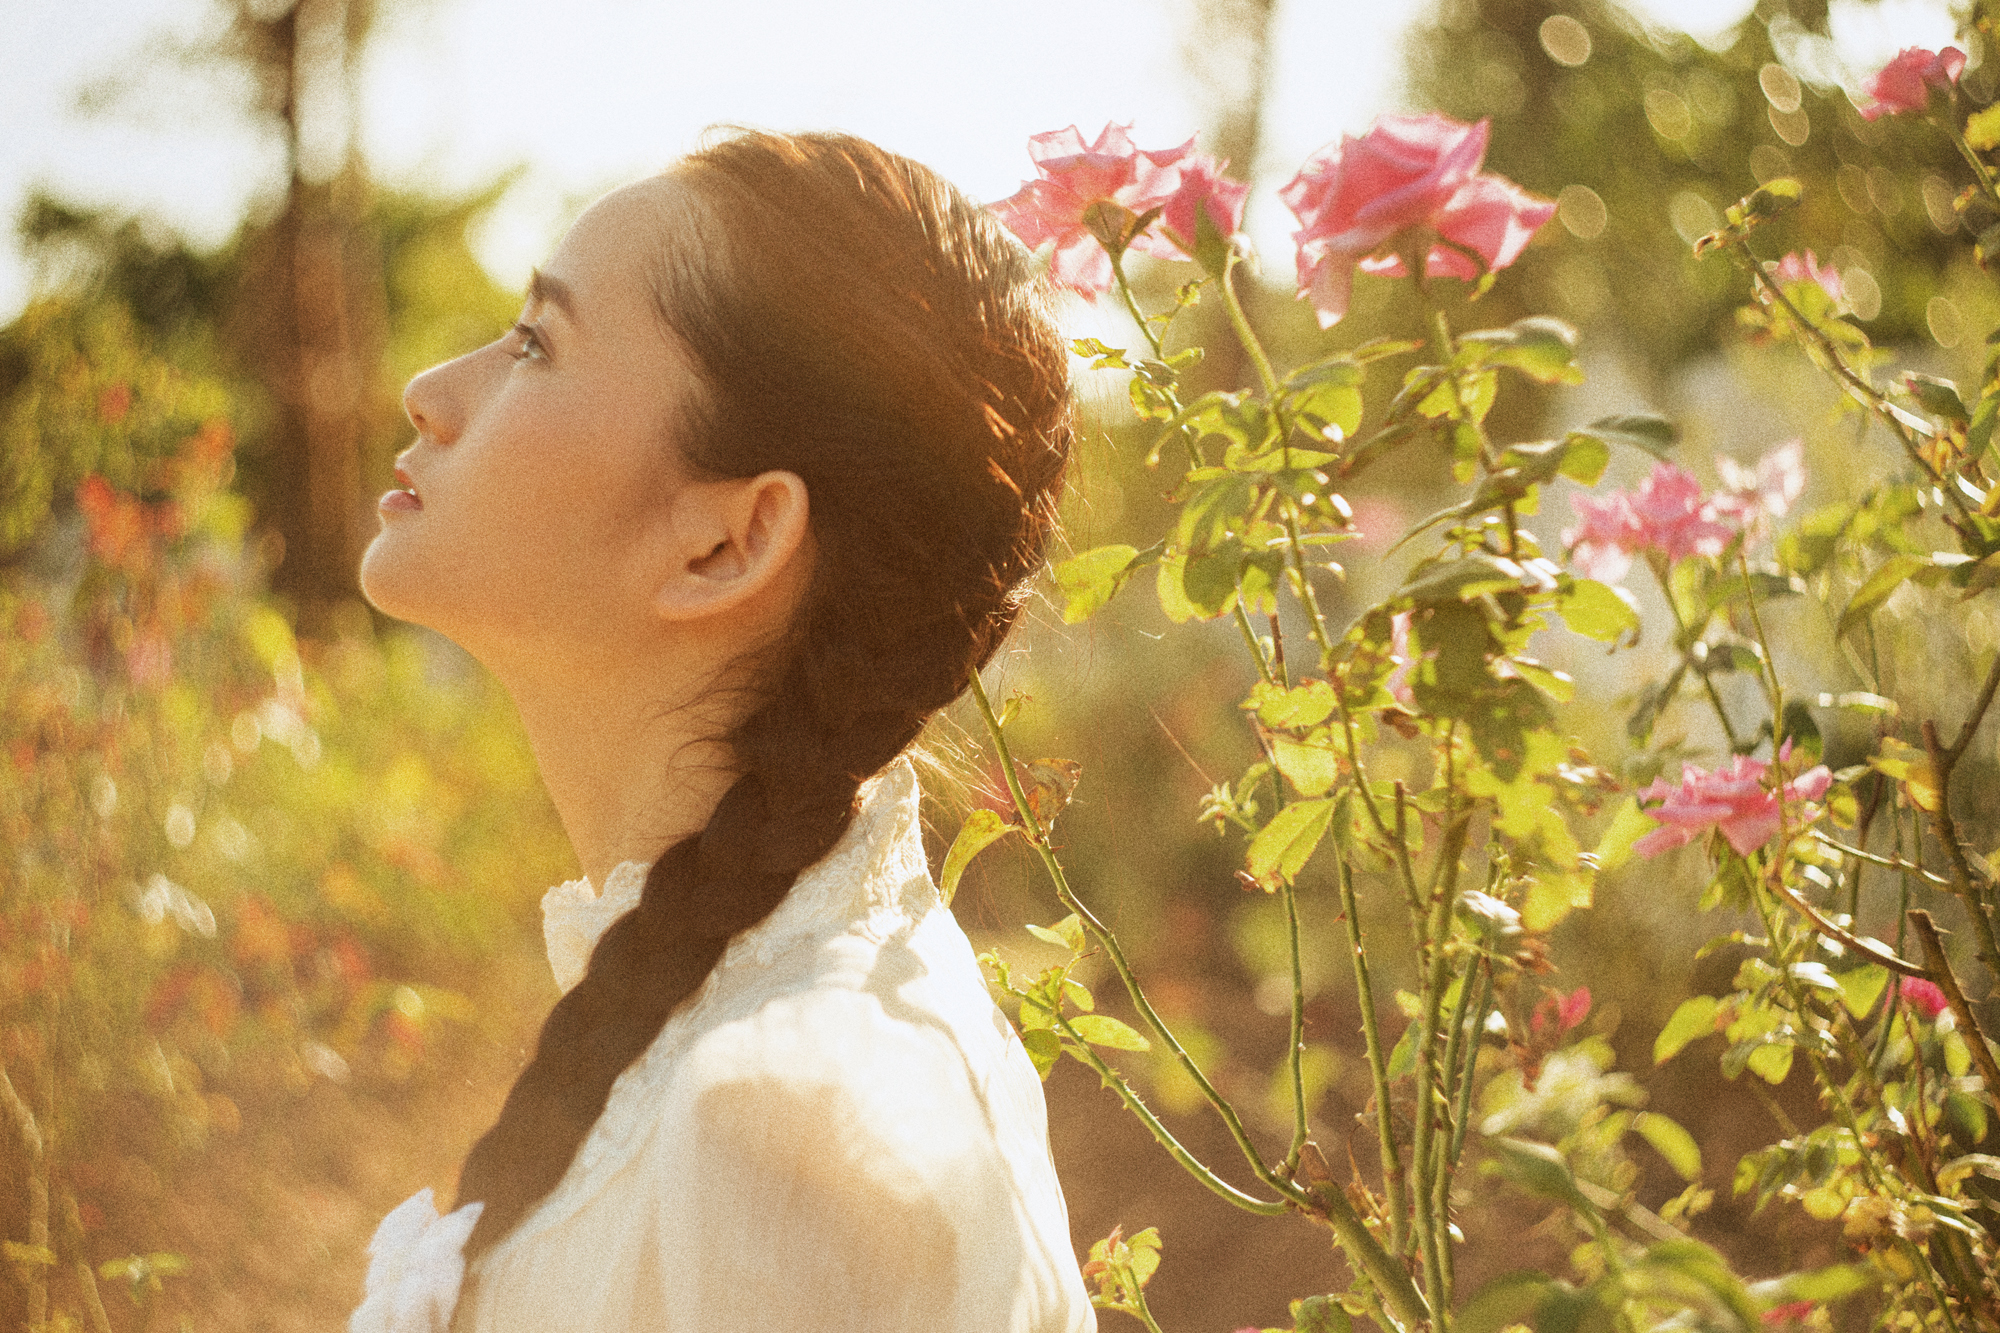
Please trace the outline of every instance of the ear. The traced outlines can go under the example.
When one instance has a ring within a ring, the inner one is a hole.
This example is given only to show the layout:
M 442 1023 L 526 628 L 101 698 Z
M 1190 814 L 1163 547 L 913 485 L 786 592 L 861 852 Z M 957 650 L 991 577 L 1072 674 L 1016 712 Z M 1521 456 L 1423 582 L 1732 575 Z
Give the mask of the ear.
M 651 599 L 654 612 L 665 621 L 689 622 L 737 611 L 772 594 L 785 595 L 800 585 L 808 556 L 809 506 L 805 483 L 795 472 L 773 471 L 746 478 L 685 483 L 673 502 L 669 520 L 671 556 Z

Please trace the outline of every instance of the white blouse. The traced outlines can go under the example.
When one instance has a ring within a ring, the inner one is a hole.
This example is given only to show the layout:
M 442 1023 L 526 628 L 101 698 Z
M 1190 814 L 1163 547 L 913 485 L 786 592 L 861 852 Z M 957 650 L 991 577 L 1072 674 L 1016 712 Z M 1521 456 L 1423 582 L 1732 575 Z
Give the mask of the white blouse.
M 767 920 L 736 937 L 705 984 L 672 1015 L 653 1044 L 615 1083 L 605 1109 L 561 1183 L 509 1236 L 475 1263 L 461 1303 L 462 1246 L 478 1204 L 438 1219 L 426 1190 L 386 1218 L 372 1245 L 366 1298 L 350 1323 L 351 1333 L 611 1333 L 793 1328 L 831 1333 L 1073 1333 L 1096 1328 L 1069 1237 L 1066 1209 L 1050 1158 L 1041 1085 L 1014 1031 L 992 1004 L 969 943 L 930 881 L 921 842 L 915 774 L 902 760 L 863 788 L 863 807 L 839 845 L 803 875 Z M 565 990 L 579 978 L 600 932 L 637 901 L 645 869 L 629 862 L 610 874 L 601 897 L 580 880 L 552 889 L 543 902 L 551 965 Z

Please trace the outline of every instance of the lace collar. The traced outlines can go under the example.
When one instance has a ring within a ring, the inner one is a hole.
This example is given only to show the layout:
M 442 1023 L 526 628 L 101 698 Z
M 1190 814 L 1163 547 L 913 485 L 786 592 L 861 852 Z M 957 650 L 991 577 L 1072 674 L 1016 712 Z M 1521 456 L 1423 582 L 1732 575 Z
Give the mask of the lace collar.
M 837 920 L 842 924 L 886 911 L 894 916 L 929 904 L 903 900 L 929 887 L 921 839 L 918 784 L 910 760 L 902 757 L 859 789 L 860 810 L 844 836 L 826 856 L 803 872 L 780 906 L 765 920 L 734 939 L 720 966 L 729 968 L 750 955 L 767 964 L 784 945 Z M 559 988 L 566 993 L 583 977 L 596 942 L 614 921 L 638 904 L 649 867 L 628 860 L 611 871 L 600 894 L 586 877 L 568 881 L 548 890 L 542 900 L 544 938 L 551 969 Z
M 901 758 L 860 789 L 861 810 L 829 855 L 805 870 L 772 915 L 732 940 L 720 963 L 694 997 L 671 1017 L 655 1044 L 620 1076 L 571 1169 L 548 1197 L 488 1255 L 489 1259 L 572 1212 L 624 1158 L 647 1124 L 646 1104 L 728 974 L 747 965 L 767 966 L 799 943 L 849 932 L 880 941 L 909 928 L 940 900 L 928 876 L 919 820 L 919 790 L 910 761 Z M 447 1333 L 457 1304 L 465 1268 L 462 1248 L 484 1206 L 476 1202 L 441 1217 L 427 1188 L 385 1217 L 372 1240 L 364 1300 L 349 1321 L 349 1333 Z M 583 878 L 554 887 L 543 897 L 544 929 L 552 970 L 565 992 L 582 977 L 595 942 L 613 921 L 638 902 L 647 867 L 628 861 L 609 874 L 601 895 Z

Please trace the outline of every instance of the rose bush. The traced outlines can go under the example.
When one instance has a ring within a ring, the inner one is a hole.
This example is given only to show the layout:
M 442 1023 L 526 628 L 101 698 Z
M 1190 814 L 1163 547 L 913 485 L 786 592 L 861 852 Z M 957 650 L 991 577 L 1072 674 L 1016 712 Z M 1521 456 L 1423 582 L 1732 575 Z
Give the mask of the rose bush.
M 953 846 L 952 866 L 1014 836 L 1032 846 L 1067 917 L 1032 929 L 1057 960 L 1029 977 L 996 951 L 986 957 L 1037 1067 L 1084 1062 L 1200 1184 L 1246 1213 L 1301 1215 L 1329 1228 L 1348 1266 L 1345 1290 L 1292 1303 L 1294 1329 L 1338 1329 L 1363 1316 L 1387 1331 L 1825 1327 L 1852 1298 L 1896 1330 L 2000 1330 L 2000 1208 L 1980 1184 L 2000 1067 L 1932 911 L 1951 914 L 1989 973 L 2000 975 L 1993 851 L 1972 845 L 1956 822 L 1972 799 L 1952 784 L 2000 689 L 2000 652 L 1973 646 L 1954 725 L 1908 715 L 1939 696 L 1903 691 L 1879 650 L 1874 617 L 1907 587 L 1951 589 L 1963 602 L 2000 585 L 2000 358 L 1974 394 L 1928 373 L 1880 379 L 1888 359 L 1847 309 L 1842 277 L 1796 246 L 1762 257 L 1801 187 L 1780 176 L 1730 207 L 1692 249 L 1735 264 L 1752 339 L 1800 346 L 1898 462 L 1841 480 L 1850 498 L 1794 517 L 1807 483 L 1799 440 L 1768 448 L 1753 466 L 1719 458 L 1714 490 L 1676 461 L 1671 423 L 1629 411 L 1537 439 L 1500 439 L 1492 406 L 1509 384 L 1570 385 L 1581 379 L 1575 330 L 1542 316 L 1467 332 L 1453 328 L 1549 217 L 1551 206 L 1481 170 L 1487 128 L 1434 115 L 1394 117 L 1318 152 L 1281 193 L 1297 218 L 1299 287 L 1327 329 L 1345 314 L 1356 269 L 1412 279 L 1416 331 L 1275 365 L 1235 288 L 1241 238 L 1163 313 L 1141 310 L 1124 271 L 1139 225 L 1099 240 L 1145 349 L 1077 343 L 1096 368 L 1133 371 L 1131 401 L 1153 430 L 1148 464 L 1176 467 L 1165 522 L 1131 540 L 1079 552 L 1054 570 L 1069 622 L 1098 613 L 1145 571 L 1168 622 L 1228 621 L 1255 678 L 1240 706 L 1251 760 L 1202 799 L 1198 819 L 1239 842 L 1238 883 L 1265 896 L 1289 966 L 1290 1035 L 1278 1070 L 1282 1125 L 1246 1118 L 1203 1043 L 1182 1038 L 1061 856 L 1051 829 L 1066 802 L 1036 777 L 1058 761 L 1015 762 L 1009 740 L 1024 702 L 974 694 L 1015 812 L 978 811 Z M 1699 846 L 1707 882 L 1698 904 L 1736 917 L 1717 943 L 1739 959 L 1726 995 L 1690 995 L 1655 1038 L 1655 1064 L 1719 1037 L 1721 1073 L 1779 1086 L 1803 1070 L 1821 1114 L 1733 1163 L 1732 1187 L 1759 1207 L 1785 1199 L 1840 1232 L 1817 1266 L 1749 1280 L 1698 1237 L 1711 1203 L 1701 1142 L 1654 1109 L 1591 1024 L 1587 990 L 1551 991 L 1553 927 L 1591 904 L 1599 875 L 1639 857 L 1693 856 Z M 1303 922 L 1316 897 L 1340 933 L 1372 1096 L 1359 1117 L 1375 1138 L 1371 1154 L 1323 1152 L 1309 1093 Z M 1464 490 L 1394 548 L 1431 541 L 1341 625 L 1328 613 L 1326 549 L 1356 536 L 1342 489 L 1389 457 L 1442 462 Z M 1529 649 L 1559 627 L 1620 652 L 1640 638 L 1638 600 L 1615 584 L 1642 557 L 1671 620 L 1656 670 L 1629 702 L 1621 757 L 1594 760 L 1566 720 L 1579 682 Z M 1472 1166 L 1543 1206 L 1553 1262 L 1458 1291 L 1455 1255 Z M 1990 127 L 1966 138 L 1952 51 L 1903 56 L 1869 84 L 1876 105 L 1913 111 L 1950 86 L 1953 118 L 1937 120 L 1976 177 L 1955 208 L 2000 215 Z M 1189 1150 L 1118 1066 L 1139 1051 L 1217 1116 L 1241 1162 L 1232 1168 Z M 1205 291 L 1221 300 L 1256 383 L 1195 390 L 1199 348 L 1172 346 L 1177 318 Z M 1640 450 L 1652 468 L 1635 490 L 1574 499 L 1567 563 L 1526 522 L 1554 484 L 1597 485 L 1615 448 Z M 1161 1248 L 1150 1232 L 1144 1260 L 1101 1244 L 1100 1303 L 1157 1329 L 1144 1293 Z M 1362 903 L 1400 909 L 1410 944 L 1392 963 L 1372 953 Z M 1641 1141 L 1681 1178 L 1682 1194 L 1641 1203 L 1631 1147 Z M 1097 958 L 1117 978 L 1132 1021 L 1107 1015 L 1077 975 Z M 1405 358 L 1386 402 L 1363 391 L 1393 358 Z M 1816 629 L 1786 610 L 1814 597 L 1827 612 Z M 1377 999 L 1386 969 L 1396 969 L 1396 1010 Z M 1937 612 L 1951 630 L 1971 623 L 1962 608 Z

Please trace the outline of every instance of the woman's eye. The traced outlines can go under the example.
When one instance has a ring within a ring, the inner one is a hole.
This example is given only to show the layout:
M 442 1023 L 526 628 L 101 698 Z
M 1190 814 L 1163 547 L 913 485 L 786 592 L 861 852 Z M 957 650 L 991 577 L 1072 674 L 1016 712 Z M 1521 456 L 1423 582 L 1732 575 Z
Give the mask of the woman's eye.
M 508 353 L 516 360 L 548 360 L 548 352 L 536 328 L 524 322 L 515 324 L 510 332 L 511 342 Z

